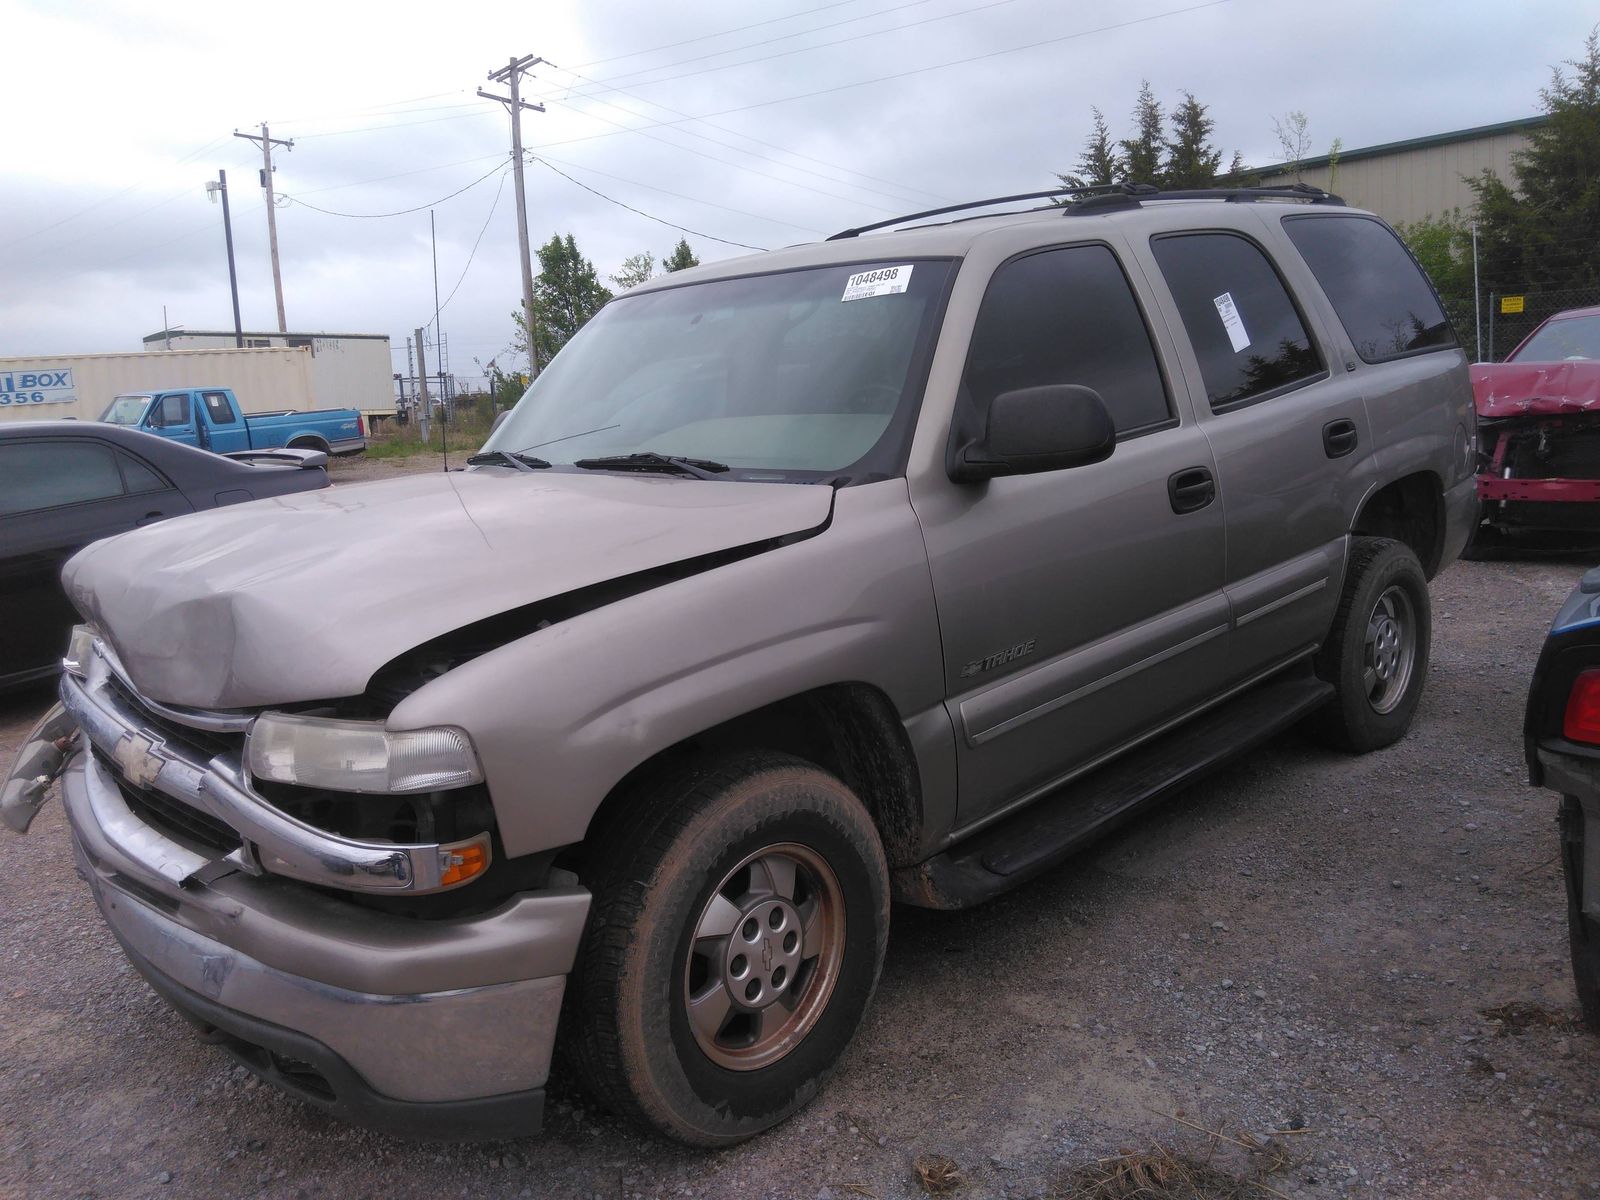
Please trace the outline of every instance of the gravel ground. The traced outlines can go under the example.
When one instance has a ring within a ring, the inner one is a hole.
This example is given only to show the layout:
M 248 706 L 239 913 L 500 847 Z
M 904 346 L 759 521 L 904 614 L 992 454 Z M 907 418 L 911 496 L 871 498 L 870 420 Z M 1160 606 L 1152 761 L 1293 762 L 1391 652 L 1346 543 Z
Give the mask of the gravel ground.
M 1434 661 L 1415 730 L 1397 747 L 1355 760 L 1287 736 L 1020 891 L 966 914 L 898 910 L 882 986 L 859 1039 L 819 1101 L 780 1129 L 736 1149 L 702 1156 L 622 1127 L 558 1076 L 543 1137 L 474 1147 L 412 1144 L 343 1126 L 255 1081 L 189 1032 L 125 964 L 71 865 L 63 815 L 51 804 L 27 839 L 0 838 L 0 1195 L 23 1197 L 794 1197 L 804 1200 L 921 1196 L 912 1168 L 919 1155 L 945 1154 L 966 1174 L 965 1197 L 1048 1196 L 1084 1164 L 1158 1142 L 1248 1171 L 1245 1153 L 1194 1128 L 1277 1140 L 1297 1157 L 1254 1196 L 1600 1197 L 1600 1039 L 1579 1031 L 1568 969 L 1552 795 L 1526 788 L 1518 743 L 1524 689 L 1548 620 L 1584 566 L 1573 561 L 1458 564 L 1434 582 Z M 0 699 L 0 754 L 12 751 L 48 698 L 40 693 Z M 1522 1004 L 1531 1020 L 1496 1025 L 1483 1010 Z

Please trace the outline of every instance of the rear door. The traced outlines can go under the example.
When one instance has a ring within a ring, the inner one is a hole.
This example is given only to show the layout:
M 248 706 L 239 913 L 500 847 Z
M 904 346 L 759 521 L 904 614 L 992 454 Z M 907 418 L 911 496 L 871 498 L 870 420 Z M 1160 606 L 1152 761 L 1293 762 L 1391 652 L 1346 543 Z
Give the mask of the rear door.
M 199 410 L 208 427 L 209 441 L 208 448 L 217 453 L 227 453 L 252 448 L 247 428 L 229 394 L 219 390 L 206 390 L 199 393 Z
M 0 441 L 0 590 L 5 618 L 0 624 L 0 678 L 49 668 L 64 650 L 67 634 L 77 618 L 59 583 L 60 569 L 69 556 L 88 542 L 193 509 L 184 497 L 148 463 L 96 439 L 30 439 Z
M 1202 430 L 1214 451 L 1227 514 L 1226 592 L 1233 628 L 1229 638 L 1228 678 L 1236 681 L 1265 672 L 1310 649 L 1326 635 L 1337 602 L 1351 518 L 1373 475 L 1371 431 L 1360 388 L 1331 349 L 1325 331 L 1293 293 L 1260 239 L 1240 229 L 1189 230 L 1154 235 L 1145 246 L 1154 279 L 1167 289 L 1184 335 L 1180 356 Z
M 1223 515 L 1213 487 L 1173 498 L 1171 480 L 1213 480 L 1216 464 L 1181 395 L 1175 395 L 1153 330 L 1112 244 L 1096 241 L 1026 252 L 1000 265 L 991 279 L 977 317 L 958 405 L 957 430 L 981 428 L 996 394 L 1051 383 L 1094 387 L 1112 413 L 1119 439 L 1111 458 L 1095 464 L 962 486 L 942 476 L 914 482 L 912 499 L 925 533 L 941 629 L 948 705 L 958 735 L 959 821 L 965 825 L 1088 765 L 1194 706 L 1216 687 L 1224 664 L 1227 606 L 1222 594 Z

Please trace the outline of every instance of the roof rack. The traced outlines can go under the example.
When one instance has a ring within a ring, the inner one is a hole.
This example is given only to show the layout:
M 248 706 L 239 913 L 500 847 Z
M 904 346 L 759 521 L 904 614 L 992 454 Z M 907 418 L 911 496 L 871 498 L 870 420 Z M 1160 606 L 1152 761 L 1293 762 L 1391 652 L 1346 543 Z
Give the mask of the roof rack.
M 1071 201 L 1061 206 L 1065 215 L 1105 212 L 1138 207 L 1146 200 L 1171 200 L 1218 199 L 1230 202 L 1251 202 L 1264 199 L 1284 199 L 1344 207 L 1345 201 L 1340 197 L 1303 183 L 1281 186 L 1192 189 L 1165 191 L 1150 184 L 1125 182 L 1120 184 L 1079 187 L 1066 187 L 976 200 L 908 214 L 844 230 L 829 236 L 828 241 L 853 238 L 865 233 L 916 220 L 995 205 L 1033 199 L 1071 197 Z

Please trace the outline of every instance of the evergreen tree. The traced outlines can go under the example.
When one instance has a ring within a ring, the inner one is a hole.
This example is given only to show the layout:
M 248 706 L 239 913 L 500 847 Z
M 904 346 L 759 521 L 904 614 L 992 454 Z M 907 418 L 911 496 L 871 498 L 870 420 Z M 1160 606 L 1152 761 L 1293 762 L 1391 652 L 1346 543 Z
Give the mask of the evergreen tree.
M 1092 107 L 1093 129 L 1077 162 L 1078 173 L 1074 176 L 1060 175 L 1064 186 L 1102 186 L 1118 182 L 1123 173 L 1121 160 L 1117 150 L 1117 144 L 1112 138 L 1103 112 L 1097 107 Z
M 546 365 L 575 333 L 612 297 L 612 293 L 600 284 L 593 263 L 582 256 L 570 232 L 565 238 L 555 235 L 537 251 L 541 269 L 535 281 L 534 312 L 535 324 L 535 347 L 539 364 Z M 513 314 L 516 330 L 512 348 L 519 354 L 527 354 L 528 333 L 523 315 L 520 310 Z
M 1172 139 L 1165 141 L 1166 161 L 1162 182 L 1163 186 L 1175 189 L 1211 187 L 1215 182 L 1222 155 L 1209 141 L 1215 122 L 1207 116 L 1207 106 L 1199 103 L 1191 92 L 1183 91 L 1183 101 L 1171 114 Z
M 669 273 L 700 265 L 700 261 L 689 246 L 686 239 L 681 238 L 669 255 L 664 258 L 661 264 L 664 272 Z
M 1550 85 L 1539 92 L 1548 122 L 1529 131 L 1529 145 L 1512 156 L 1512 184 L 1487 171 L 1470 182 L 1476 194 L 1481 274 L 1485 291 L 1572 289 L 1600 285 L 1600 146 L 1600 29 L 1586 38 L 1584 58 L 1566 62 L 1572 73 L 1554 67 Z
M 1119 142 L 1123 155 L 1124 177 L 1130 182 L 1162 185 L 1164 181 L 1162 169 L 1163 141 L 1163 112 L 1148 81 L 1144 80 L 1141 84 L 1134 111 L 1134 137 Z

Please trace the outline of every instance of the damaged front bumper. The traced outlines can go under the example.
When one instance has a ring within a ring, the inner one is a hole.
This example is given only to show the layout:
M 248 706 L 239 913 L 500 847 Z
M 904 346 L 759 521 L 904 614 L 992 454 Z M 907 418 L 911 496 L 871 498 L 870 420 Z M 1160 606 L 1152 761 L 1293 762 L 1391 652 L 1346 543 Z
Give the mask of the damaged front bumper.
M 1483 520 L 1502 531 L 1539 531 L 1600 534 L 1600 414 L 1530 415 L 1479 421 L 1481 464 L 1476 487 Z

